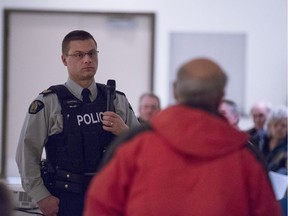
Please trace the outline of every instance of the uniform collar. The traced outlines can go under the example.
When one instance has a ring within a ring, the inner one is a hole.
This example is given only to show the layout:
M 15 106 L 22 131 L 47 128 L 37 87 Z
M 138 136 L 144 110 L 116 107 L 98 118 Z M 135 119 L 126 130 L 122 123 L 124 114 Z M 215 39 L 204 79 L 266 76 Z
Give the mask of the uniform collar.
M 82 96 L 81 97 L 81 93 L 83 89 L 83 88 L 75 82 L 69 78 L 68 77 L 67 83 L 66 81 L 65 85 L 71 93 L 79 99 L 81 100 Z M 89 89 L 91 93 L 92 100 L 93 102 L 96 98 L 97 94 L 97 90 L 96 86 L 95 81 L 87 88 Z

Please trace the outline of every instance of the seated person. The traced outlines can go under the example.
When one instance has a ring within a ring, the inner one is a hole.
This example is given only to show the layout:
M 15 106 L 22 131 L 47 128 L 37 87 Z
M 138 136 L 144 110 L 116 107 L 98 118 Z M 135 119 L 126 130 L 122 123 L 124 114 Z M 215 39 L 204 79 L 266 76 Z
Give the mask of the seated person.
M 4 182 L 0 181 L 0 215 L 7 216 L 12 216 L 13 208 L 12 194 L 9 190 L 7 186 Z
M 218 110 L 221 115 L 226 118 L 227 121 L 235 128 L 239 130 L 240 130 L 238 124 L 240 120 L 240 115 L 239 110 L 237 105 L 234 101 L 227 99 L 222 99 L 222 100 L 219 106 Z M 254 150 L 255 151 L 259 152 L 259 160 L 261 160 L 266 166 L 266 161 L 265 161 L 263 156 L 260 152 L 255 143 L 256 143 L 254 139 L 250 138 L 248 142 L 252 147 Z
M 264 128 L 266 120 L 270 110 L 271 109 L 269 104 L 268 103 L 260 102 L 262 103 L 258 103 L 252 106 L 251 110 L 251 114 L 253 121 L 254 126 L 246 131 L 251 137 L 251 138 L 256 145 L 258 145 L 259 141 L 264 134 L 266 129 Z
M 270 114 L 268 116 L 266 124 L 267 124 L 267 131 L 264 135 L 259 142 L 259 149 L 263 154 L 268 165 L 268 170 L 273 171 L 287 175 L 287 107 L 281 106 L 271 110 Z
M 222 99 L 222 100 L 219 106 L 219 113 L 223 115 L 228 121 L 232 126 L 238 129 L 238 125 L 240 118 L 240 117 L 237 105 L 234 101 L 226 99 Z
M 270 110 L 270 108 L 269 104 L 265 103 L 258 103 L 254 105 L 253 105 L 251 109 L 251 113 L 253 120 L 253 127 L 247 130 L 247 133 L 251 135 L 252 136 L 254 136 L 256 133 L 264 130 L 264 126 L 268 115 Z
M 152 93 L 146 93 L 142 94 L 139 100 L 139 113 L 138 120 L 140 123 L 144 123 L 147 122 L 156 114 L 161 110 L 160 105 L 160 101 L 159 97 Z

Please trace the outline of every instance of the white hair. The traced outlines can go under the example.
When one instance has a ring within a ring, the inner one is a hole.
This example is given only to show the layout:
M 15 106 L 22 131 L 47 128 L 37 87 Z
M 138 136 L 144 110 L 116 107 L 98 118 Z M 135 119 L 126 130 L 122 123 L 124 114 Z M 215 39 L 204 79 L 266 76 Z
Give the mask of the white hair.
M 284 119 L 287 119 L 288 115 L 288 107 L 283 105 L 280 105 L 276 107 L 269 112 L 266 122 L 266 128 L 271 122 Z

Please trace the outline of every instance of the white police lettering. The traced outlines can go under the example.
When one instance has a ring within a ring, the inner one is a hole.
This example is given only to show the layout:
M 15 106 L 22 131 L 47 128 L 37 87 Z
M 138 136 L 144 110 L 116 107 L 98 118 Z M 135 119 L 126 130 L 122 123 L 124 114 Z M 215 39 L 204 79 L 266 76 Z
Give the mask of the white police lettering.
M 81 126 L 81 124 L 85 124 L 87 125 L 99 123 L 103 121 L 103 112 L 98 112 L 100 113 L 93 113 L 81 115 L 77 115 L 77 118 L 78 126 Z

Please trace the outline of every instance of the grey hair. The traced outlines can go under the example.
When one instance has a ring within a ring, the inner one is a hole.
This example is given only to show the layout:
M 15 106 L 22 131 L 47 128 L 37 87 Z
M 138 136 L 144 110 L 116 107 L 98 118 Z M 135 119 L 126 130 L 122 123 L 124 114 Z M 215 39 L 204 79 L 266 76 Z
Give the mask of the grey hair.
M 287 118 L 288 116 L 288 111 L 287 106 L 281 105 L 271 110 L 267 118 L 266 124 L 268 125 L 269 124 L 273 121 L 275 121 Z
M 234 101 L 227 99 L 222 99 L 222 103 L 227 103 L 225 104 L 229 105 L 230 109 L 232 113 L 238 116 L 240 115 L 239 109 L 237 105 Z
M 151 92 L 145 92 L 147 93 L 143 93 L 140 97 L 139 100 L 139 104 L 141 104 L 141 102 L 143 99 L 143 98 L 147 96 L 147 97 L 151 97 L 157 100 L 158 105 L 159 109 L 161 106 L 160 102 L 160 98 L 155 94 Z

